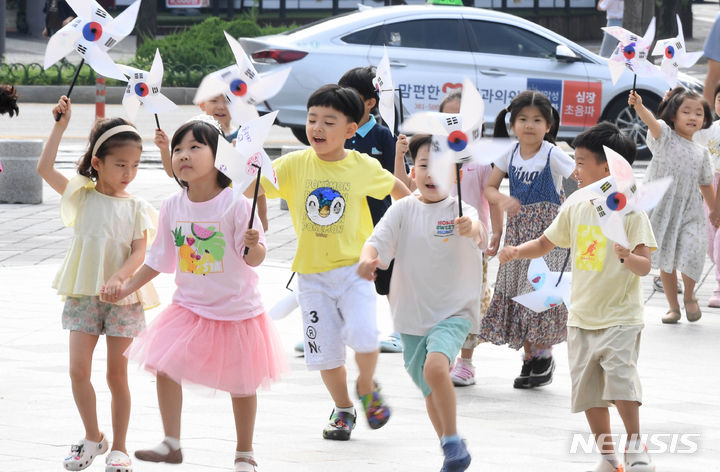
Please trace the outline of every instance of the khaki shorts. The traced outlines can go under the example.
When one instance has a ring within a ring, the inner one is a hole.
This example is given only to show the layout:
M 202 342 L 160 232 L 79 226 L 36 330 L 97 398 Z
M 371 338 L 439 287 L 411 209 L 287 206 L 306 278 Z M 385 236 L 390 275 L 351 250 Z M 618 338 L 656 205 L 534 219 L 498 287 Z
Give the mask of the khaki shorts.
M 574 327 L 568 327 L 567 336 L 569 365 L 572 384 L 571 404 L 572 412 L 577 413 L 596 407 L 608 407 L 617 400 L 642 402 L 642 391 L 637 366 L 642 326 L 615 326 L 606 329 L 590 330 Z
M 84 296 L 82 297 L 67 297 L 62 315 L 62 328 L 74 331 L 78 331 L 93 335 L 102 335 L 130 338 L 136 337 L 145 327 L 145 315 L 141 302 L 125 305 L 119 305 L 103 302 L 96 296 Z

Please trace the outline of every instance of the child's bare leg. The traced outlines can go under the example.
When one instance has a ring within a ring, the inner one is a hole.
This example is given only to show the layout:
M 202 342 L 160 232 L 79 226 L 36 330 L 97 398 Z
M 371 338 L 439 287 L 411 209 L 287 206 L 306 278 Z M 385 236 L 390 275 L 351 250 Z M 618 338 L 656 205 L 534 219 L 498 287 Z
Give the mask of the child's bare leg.
M 107 336 L 107 381 L 111 394 L 111 408 L 113 432 L 113 439 L 112 450 L 117 450 L 127 453 L 125 442 L 129 423 L 131 406 L 131 398 L 128 384 L 127 369 L 127 359 L 123 354 L 132 342 L 132 338 Z
M 367 353 L 355 353 L 355 359 L 358 367 L 359 373 L 357 381 L 357 390 L 359 395 L 366 395 L 372 393 L 375 387 L 374 382 L 374 376 L 379 354 L 379 350 Z
M 346 370 L 344 366 L 341 366 L 336 368 L 327 370 L 322 370 L 320 371 L 322 379 L 335 404 L 336 407 L 345 408 L 352 407 L 353 405 L 348 392 L 347 385 Z
M 664 292 L 670 308 L 672 310 L 679 310 L 680 306 L 679 305 L 677 289 L 677 275 L 675 271 L 668 273 L 661 270 L 660 276 L 663 287 Z
M 158 371 L 157 378 L 157 391 L 159 407 L 163 425 L 164 432 L 167 437 L 180 439 L 182 400 L 182 387 L 172 379 Z
M 525 359 L 529 359 L 533 356 L 535 351 L 534 350 L 533 344 L 527 341 L 523 343 L 523 347 L 525 356 L 524 355 Z
M 253 395 L 244 397 L 232 397 L 232 403 L 235 422 L 237 440 L 236 451 L 252 451 L 252 445 L 257 406 L 257 397 L 254 393 Z
M 73 396 L 85 429 L 85 439 L 96 442 L 101 441 L 102 437 L 98 424 L 96 408 L 96 397 L 94 389 L 91 383 L 92 356 L 99 337 L 98 335 L 93 335 L 77 331 L 71 331 L 69 339 L 69 373 L 71 381 Z
M 439 439 L 442 439 L 442 426 L 439 413 L 437 411 L 430 396 L 425 398 L 427 414 L 434 428 Z
M 697 302 L 691 301 L 694 297 L 694 292 L 696 283 L 694 280 L 683 273 L 681 273 L 684 289 L 684 304 L 692 304 L 697 305 Z M 696 311 L 698 307 L 694 307 L 691 305 L 691 311 Z M 695 308 L 695 310 L 692 309 Z
M 468 348 L 470 349 L 462 348 L 461 351 L 461 357 L 462 359 L 471 360 L 473 356 L 474 350 L 474 348 Z
M 596 407 L 585 410 L 586 417 L 591 430 L 595 438 L 598 448 L 602 454 L 614 454 L 614 449 L 611 437 L 610 418 L 608 408 L 604 407 Z
M 635 401 L 616 400 L 615 403 L 619 414 L 624 424 L 626 430 L 628 442 L 628 445 L 632 439 L 639 438 L 640 431 L 639 416 L 639 403 Z
M 425 380 L 430 387 L 432 392 L 428 397 L 434 407 L 435 414 L 437 415 L 440 428 L 440 436 L 451 436 L 457 434 L 456 423 L 456 406 L 455 391 L 451 380 L 449 371 L 450 361 L 444 354 L 437 352 L 430 352 L 426 359 L 423 372 Z M 428 414 L 432 417 L 429 409 Z

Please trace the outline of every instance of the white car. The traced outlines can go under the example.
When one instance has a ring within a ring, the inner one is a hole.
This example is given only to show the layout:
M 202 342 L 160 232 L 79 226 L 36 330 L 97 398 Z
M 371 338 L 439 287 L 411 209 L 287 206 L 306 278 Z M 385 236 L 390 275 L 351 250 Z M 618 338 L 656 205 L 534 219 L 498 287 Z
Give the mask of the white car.
M 635 140 L 642 154 L 647 154 L 645 139 L 646 127 L 627 104 L 628 91 L 632 88 L 633 75 L 626 70 L 616 85 L 612 84 L 606 59 L 543 27 L 514 15 L 490 10 L 457 6 L 403 5 L 366 9 L 334 17 L 281 34 L 239 40 L 259 71 L 265 72 L 274 68 L 292 66 L 290 76 L 282 91 L 259 107 L 261 113 L 279 109 L 278 124 L 291 128 L 298 139 L 305 141 L 306 102 L 312 92 L 326 83 L 336 83 L 347 70 L 357 66 L 377 65 L 387 48 L 391 66 L 393 83 L 401 95 L 404 116 L 417 111 L 436 110 L 445 94 L 461 85 L 465 76 L 473 80 L 485 100 L 486 130 L 491 131 L 497 113 L 508 104 L 517 93 L 527 89 L 536 89 L 545 93 L 561 114 L 559 137 L 570 138 L 601 120 L 613 121 Z M 669 86 L 663 79 L 638 77 L 636 87 L 648 108 L 654 111 Z M 686 87 L 702 91 L 702 83 L 682 73 L 679 80 Z

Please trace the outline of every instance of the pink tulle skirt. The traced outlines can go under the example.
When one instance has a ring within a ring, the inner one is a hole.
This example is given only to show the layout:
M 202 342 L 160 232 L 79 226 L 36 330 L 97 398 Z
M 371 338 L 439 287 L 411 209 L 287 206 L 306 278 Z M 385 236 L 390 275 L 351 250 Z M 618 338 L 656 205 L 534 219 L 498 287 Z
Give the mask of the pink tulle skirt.
M 289 370 L 279 338 L 270 318 L 265 313 L 249 319 L 237 321 L 221 321 L 204 318 L 181 306 L 170 304 L 132 343 L 125 354 L 130 359 L 138 362 L 155 375 L 160 372 L 180 384 L 189 382 L 228 392 L 235 396 L 253 395 L 260 386 L 267 387 Z

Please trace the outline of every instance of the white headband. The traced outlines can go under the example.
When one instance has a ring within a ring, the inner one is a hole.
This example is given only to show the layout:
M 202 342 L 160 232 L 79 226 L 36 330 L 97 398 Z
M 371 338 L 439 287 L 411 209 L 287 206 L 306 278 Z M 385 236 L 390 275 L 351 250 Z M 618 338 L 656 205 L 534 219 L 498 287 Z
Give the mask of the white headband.
M 139 138 L 140 136 L 137 130 L 133 126 L 127 125 L 120 125 L 109 129 L 102 134 L 97 140 L 93 148 L 92 156 L 96 156 L 97 152 L 104 142 L 108 140 L 111 137 L 119 133 L 126 132 L 130 132 L 136 134 Z
M 188 123 L 195 121 L 200 121 L 210 125 L 217 129 L 220 134 L 224 135 L 222 130 L 221 125 L 215 118 L 207 114 L 198 114 L 185 122 Z

